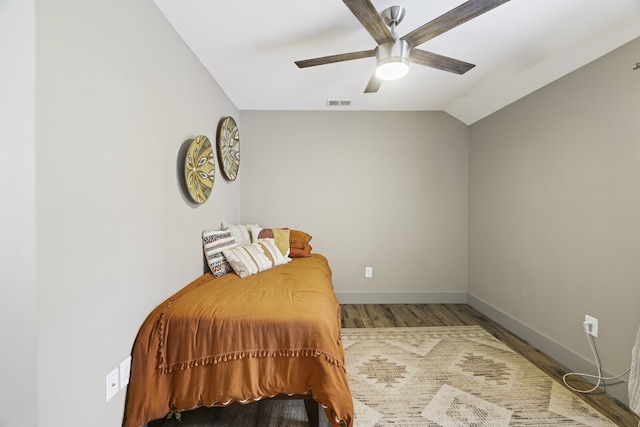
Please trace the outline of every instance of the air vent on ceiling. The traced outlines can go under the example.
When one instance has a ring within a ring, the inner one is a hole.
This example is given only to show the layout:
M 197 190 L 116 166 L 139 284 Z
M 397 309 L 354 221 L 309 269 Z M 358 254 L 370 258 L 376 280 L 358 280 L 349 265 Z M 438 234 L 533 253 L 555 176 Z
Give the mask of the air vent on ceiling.
M 328 108 L 329 107 L 347 107 L 351 106 L 351 100 L 327 100 L 326 104 Z

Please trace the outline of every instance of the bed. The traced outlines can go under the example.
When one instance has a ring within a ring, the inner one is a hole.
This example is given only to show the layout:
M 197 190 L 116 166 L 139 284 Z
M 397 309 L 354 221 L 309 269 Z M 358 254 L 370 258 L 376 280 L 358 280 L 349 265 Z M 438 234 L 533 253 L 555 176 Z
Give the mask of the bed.
M 333 426 L 352 426 L 354 413 L 353 402 L 346 376 L 340 330 L 340 307 L 334 293 L 328 260 L 320 254 L 311 254 L 241 279 L 237 274 L 227 274 L 217 277 L 208 271 L 159 305 L 148 317 L 142 325 L 133 348 L 131 376 L 127 396 L 124 419 L 124 427 L 138 427 L 173 412 L 180 412 L 204 406 L 225 406 L 234 402 L 247 403 L 264 398 L 303 398 L 312 424 L 317 422 L 318 406 L 313 414 L 312 402 L 320 404 Z

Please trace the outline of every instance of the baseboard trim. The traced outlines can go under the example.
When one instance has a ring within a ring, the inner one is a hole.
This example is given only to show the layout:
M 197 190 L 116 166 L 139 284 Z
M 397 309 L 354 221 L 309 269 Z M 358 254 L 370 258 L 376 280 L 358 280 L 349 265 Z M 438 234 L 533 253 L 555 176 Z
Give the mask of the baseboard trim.
M 543 353 L 551 357 L 569 369 L 569 372 L 580 372 L 597 374 L 597 370 L 594 362 L 583 357 L 575 353 L 541 333 L 517 320 L 506 313 L 480 299 L 470 294 L 467 294 L 467 304 L 474 308 L 527 342 Z M 629 402 L 628 395 L 628 384 L 626 380 L 619 379 L 614 382 L 608 381 L 604 391 L 618 400 L 628 406 Z M 613 374 L 609 372 L 603 371 L 603 376 L 610 377 L 618 373 Z M 595 384 L 595 381 L 585 377 L 585 379 Z
M 340 304 L 426 304 L 430 303 L 435 304 L 463 304 L 467 303 L 467 292 L 335 292 Z

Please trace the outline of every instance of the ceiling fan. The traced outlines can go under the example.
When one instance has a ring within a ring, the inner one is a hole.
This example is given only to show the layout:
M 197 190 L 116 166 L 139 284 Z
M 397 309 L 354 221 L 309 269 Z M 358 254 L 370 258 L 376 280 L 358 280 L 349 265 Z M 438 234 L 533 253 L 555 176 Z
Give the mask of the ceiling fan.
M 378 44 L 374 49 L 347 53 L 297 61 L 294 62 L 299 68 L 303 68 L 377 56 L 377 66 L 364 91 L 366 93 L 373 93 L 378 91 L 383 81 L 401 78 L 408 72 L 409 62 L 463 75 L 476 65 L 415 48 L 427 41 L 510 0 L 469 0 L 455 8 L 400 38 L 396 35 L 395 28 L 404 18 L 405 10 L 402 6 L 392 6 L 379 13 L 369 0 L 342 0 Z

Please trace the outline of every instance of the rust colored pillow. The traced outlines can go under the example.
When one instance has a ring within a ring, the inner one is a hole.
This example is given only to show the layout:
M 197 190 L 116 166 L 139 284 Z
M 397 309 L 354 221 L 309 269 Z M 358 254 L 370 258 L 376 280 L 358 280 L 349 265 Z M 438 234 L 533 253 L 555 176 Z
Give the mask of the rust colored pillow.
M 256 239 L 269 238 L 274 238 L 274 236 L 273 229 L 269 228 L 261 228 Z
M 306 249 L 306 247 L 309 243 L 312 238 L 312 236 L 302 231 L 296 230 L 290 230 L 290 234 L 289 239 L 290 247 L 291 249 L 295 248 L 300 249 Z
M 290 248 L 289 258 L 294 258 L 309 257 L 311 253 L 312 248 L 308 243 L 304 249 L 294 248 Z

